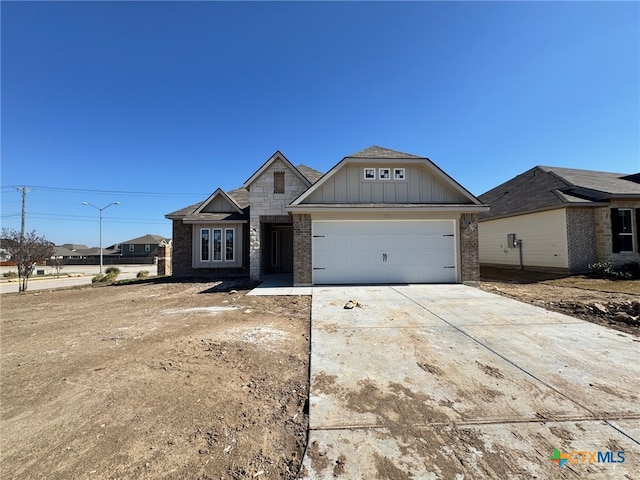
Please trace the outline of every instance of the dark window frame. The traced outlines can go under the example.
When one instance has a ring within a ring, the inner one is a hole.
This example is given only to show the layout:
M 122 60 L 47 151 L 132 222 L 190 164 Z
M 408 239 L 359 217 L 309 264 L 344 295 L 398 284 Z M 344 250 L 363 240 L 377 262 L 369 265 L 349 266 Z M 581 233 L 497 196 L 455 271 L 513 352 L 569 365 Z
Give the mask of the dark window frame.
M 612 249 L 613 253 L 634 253 L 634 237 L 635 235 L 633 225 L 633 209 L 629 208 L 611 208 L 611 220 L 612 242 Z M 624 221 L 621 212 L 628 213 L 628 222 Z
M 274 193 L 277 194 L 281 194 L 285 193 L 285 172 L 281 171 L 276 171 L 278 172 L 274 172 Z

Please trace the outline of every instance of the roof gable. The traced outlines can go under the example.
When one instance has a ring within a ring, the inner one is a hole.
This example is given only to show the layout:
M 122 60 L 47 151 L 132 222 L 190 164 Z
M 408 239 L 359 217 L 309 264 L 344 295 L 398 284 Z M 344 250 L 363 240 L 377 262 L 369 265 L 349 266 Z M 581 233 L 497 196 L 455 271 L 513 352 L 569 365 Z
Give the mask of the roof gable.
M 307 187 L 311 186 L 311 182 L 279 151 L 277 151 L 248 179 L 247 179 L 243 185 L 244 188 L 249 189 L 252 183 L 253 183 L 275 162 L 279 160 L 284 163 L 287 168 L 304 183 Z
M 484 219 L 515 215 L 523 213 L 569 206 L 598 206 L 612 198 L 640 198 L 640 182 L 638 182 L 638 174 L 633 175 L 558 167 L 536 166 L 479 196 L 483 202 L 490 205 L 491 210 L 480 216 Z
M 194 214 L 205 213 L 242 213 L 242 208 L 237 204 L 235 200 L 222 190 L 219 187 L 208 199 L 201 203 L 199 207 L 195 209 Z
M 121 245 L 134 244 L 152 244 L 159 245 L 166 240 L 164 236 L 149 234 L 148 234 L 132 239 L 120 242 Z M 116 246 L 112 246 L 109 248 L 113 248 Z
M 461 204 L 481 205 L 480 201 L 427 158 L 374 146 L 344 158 L 308 190 L 294 201 L 291 205 L 316 204 Z

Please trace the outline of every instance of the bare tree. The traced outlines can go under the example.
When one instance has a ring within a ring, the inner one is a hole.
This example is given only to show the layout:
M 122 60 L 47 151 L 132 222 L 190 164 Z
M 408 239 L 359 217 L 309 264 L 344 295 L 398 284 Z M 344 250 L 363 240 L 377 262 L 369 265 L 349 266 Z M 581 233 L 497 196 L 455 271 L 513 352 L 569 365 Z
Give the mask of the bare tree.
M 22 235 L 21 232 L 12 229 L 2 228 L 2 248 L 5 249 L 10 256 L 10 260 L 16 263 L 18 271 L 19 281 L 19 291 L 23 292 L 27 290 L 28 279 L 32 274 L 38 262 L 43 262 L 50 258 L 54 252 L 54 244 L 46 239 L 44 236 L 37 236 L 35 231 Z
M 56 256 L 53 260 L 52 264 L 55 270 L 56 279 L 57 277 L 58 279 L 60 275 L 60 271 L 64 268 L 65 262 L 64 258 L 60 256 Z

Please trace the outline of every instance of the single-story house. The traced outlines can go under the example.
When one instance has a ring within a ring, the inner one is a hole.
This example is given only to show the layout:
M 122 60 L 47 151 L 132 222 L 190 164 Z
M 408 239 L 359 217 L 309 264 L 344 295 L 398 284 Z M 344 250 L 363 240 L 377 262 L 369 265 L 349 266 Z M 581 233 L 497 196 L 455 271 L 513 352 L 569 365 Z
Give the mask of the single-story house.
M 159 235 L 148 234 L 122 242 L 109 248 L 118 251 L 124 257 L 142 257 L 157 256 L 158 246 L 170 244 L 171 240 Z
M 544 166 L 537 166 L 478 196 L 482 202 L 490 206 L 490 211 L 479 214 L 480 264 L 491 266 L 505 266 L 572 273 L 586 272 L 588 265 L 598 262 L 610 262 L 615 265 L 640 261 L 640 173 L 628 174 Z
M 166 215 L 173 223 L 173 276 L 191 276 L 235 274 L 258 279 L 269 273 L 292 272 L 294 285 L 378 283 L 452 283 L 477 281 L 479 277 L 477 214 L 489 208 L 427 158 L 374 146 L 344 158 L 325 174 L 303 165 L 296 167 L 278 150 L 238 189 L 227 192 L 217 188 L 206 200 Z

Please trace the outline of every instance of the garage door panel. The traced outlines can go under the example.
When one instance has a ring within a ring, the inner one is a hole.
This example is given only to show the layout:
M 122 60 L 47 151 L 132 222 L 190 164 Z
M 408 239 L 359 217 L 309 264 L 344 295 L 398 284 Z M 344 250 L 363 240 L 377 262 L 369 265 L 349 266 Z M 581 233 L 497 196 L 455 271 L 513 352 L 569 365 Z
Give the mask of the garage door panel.
M 314 283 L 320 284 L 361 283 L 413 283 L 444 282 L 449 283 L 457 281 L 455 226 L 454 220 L 438 221 L 363 221 L 345 222 L 313 221 L 313 249 Z

